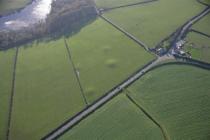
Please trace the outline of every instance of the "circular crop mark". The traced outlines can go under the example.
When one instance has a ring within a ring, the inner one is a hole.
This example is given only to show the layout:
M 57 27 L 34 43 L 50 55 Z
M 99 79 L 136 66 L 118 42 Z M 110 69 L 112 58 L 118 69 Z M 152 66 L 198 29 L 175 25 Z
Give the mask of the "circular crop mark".
M 118 61 L 115 59 L 109 59 L 105 62 L 106 64 L 109 68 L 113 68 L 117 67 Z
M 104 53 L 107 53 L 111 51 L 111 47 L 109 46 L 104 46 L 103 49 Z
M 91 87 L 89 87 L 86 89 L 86 93 L 90 96 L 96 94 L 96 92 L 95 88 Z

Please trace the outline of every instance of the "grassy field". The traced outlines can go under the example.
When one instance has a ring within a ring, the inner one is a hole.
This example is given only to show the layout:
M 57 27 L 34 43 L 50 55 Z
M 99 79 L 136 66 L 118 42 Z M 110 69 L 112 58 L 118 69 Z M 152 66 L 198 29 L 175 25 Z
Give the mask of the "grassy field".
M 196 59 L 210 63 L 210 38 L 207 37 L 193 32 L 189 32 L 186 38 L 187 42 L 184 47 L 185 51 L 190 52 L 192 58 Z M 208 35 L 210 35 L 210 30 L 209 26 L 210 24 L 210 14 L 208 14 L 202 19 L 194 25 L 193 24 L 192 29 L 199 31 Z
M 110 25 L 100 18 L 96 20 L 96 21 L 82 29 L 78 34 L 68 39 L 68 43 L 70 47 L 71 53 L 77 70 L 86 96 L 88 101 L 91 102 L 95 100 L 109 90 L 125 79 L 131 74 L 154 58 L 155 57 L 146 52 L 143 48 L 139 46 L 127 37 Z
M 21 8 L 28 4 L 31 0 L 0 0 L 0 15 L 8 14 L 8 13 L 12 12 L 17 9 Z
M 209 36 L 210 34 L 210 27 L 209 29 L 210 21 L 210 14 L 207 15 L 192 27 L 192 28 L 204 33 L 208 34 Z
M 210 4 L 210 0 L 201 0 L 207 4 Z
M 147 109 L 150 114 L 158 120 L 160 124 L 166 128 L 168 134 L 172 140 L 209 140 L 210 136 L 210 126 L 209 128 L 210 120 L 210 88 L 209 84 L 210 78 L 210 71 L 198 68 L 191 66 L 172 65 L 168 66 L 165 66 L 154 70 L 148 73 L 130 87 L 129 86 L 130 95 L 142 106 Z
M 109 12 L 105 13 L 105 16 L 110 19 L 115 23 L 123 28 L 144 42 L 150 47 L 153 47 L 158 44 L 161 40 L 169 35 L 182 25 L 188 20 L 203 10 L 205 6 L 204 6 L 200 4 L 195 0 L 159 0 L 159 1 L 143 5 L 124 8 L 113 10 Z
M 190 53 L 192 57 L 192 58 L 200 60 L 206 62 L 210 63 L 210 38 L 207 37 L 196 33 L 189 33 L 186 38 L 187 42 L 184 47 L 185 50 L 189 52 L 190 52 Z
M 49 132 L 58 126 L 63 122 L 73 115 L 80 111 L 84 106 L 84 102 L 82 97 L 80 91 L 76 78 L 71 65 L 69 61 L 66 49 L 64 46 L 64 41 L 61 39 L 56 41 L 37 43 L 32 44 L 26 48 L 20 48 L 18 58 L 16 74 L 16 81 L 13 111 L 10 136 L 11 140 L 37 140 L 44 136 Z
M 0 109 L 0 139 L 2 140 L 6 139 L 7 124 L 8 120 L 9 102 L 11 94 L 12 76 L 14 61 L 15 50 L 13 49 L 6 52 L 0 51 Z
M 131 102 L 129 101 L 125 95 L 119 95 L 99 110 L 93 113 L 91 116 L 84 120 L 74 128 L 65 134 L 59 139 L 62 140 L 99 140 L 97 139 L 104 140 L 158 140 L 162 140 L 164 139 L 160 130 L 148 117 Z
M 108 8 L 118 6 L 129 4 L 135 3 L 143 1 L 146 1 L 144 0 L 95 0 L 95 2 L 98 8 L 99 7 L 104 8 Z

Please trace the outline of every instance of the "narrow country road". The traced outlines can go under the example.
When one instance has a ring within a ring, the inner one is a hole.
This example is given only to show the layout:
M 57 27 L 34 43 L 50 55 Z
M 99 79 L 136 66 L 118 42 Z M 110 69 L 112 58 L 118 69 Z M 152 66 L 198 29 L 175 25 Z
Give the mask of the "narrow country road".
M 173 42 L 172 49 L 175 49 L 176 47 L 176 43 L 182 39 L 183 39 L 183 38 L 186 34 L 191 26 L 202 18 L 206 15 L 210 13 L 210 7 L 205 8 L 201 13 L 200 13 L 184 24 L 179 33 L 176 37 Z
M 123 89 L 127 87 L 138 79 L 142 76 L 152 68 L 162 61 L 169 59 L 173 56 L 169 56 L 165 55 L 165 56 L 160 57 L 152 61 L 147 65 L 143 68 L 141 69 L 131 76 L 126 80 L 114 88 L 104 96 L 85 109 L 79 113 L 77 115 L 66 122 L 50 133 L 41 139 L 44 140 L 53 140 L 57 138 L 81 121 L 93 112 L 95 111 L 115 96 L 119 94 Z
M 110 100 L 117 95 L 124 89 L 137 80 L 147 72 L 154 67 L 164 61 L 170 60 L 174 58 L 169 52 L 168 54 L 157 58 L 157 59 L 152 61 L 142 68 L 140 69 L 129 77 L 126 80 L 119 84 L 96 101 L 90 105 L 73 117 L 68 120 L 62 124 L 57 128 L 41 139 L 43 140 L 53 140 L 57 138 L 73 127 L 81 121 L 99 108 Z M 176 43 L 181 39 L 183 38 L 183 37 L 192 25 L 210 12 L 210 7 L 207 7 L 207 8 L 190 20 L 183 25 L 183 26 L 176 37 L 173 42 L 173 45 L 171 49 L 173 49 L 176 47 Z M 98 15 L 104 20 L 126 35 L 128 37 L 137 43 L 144 48 L 147 52 L 152 53 L 149 48 L 148 46 L 126 31 L 102 15 L 101 15 L 99 11 L 98 10 Z

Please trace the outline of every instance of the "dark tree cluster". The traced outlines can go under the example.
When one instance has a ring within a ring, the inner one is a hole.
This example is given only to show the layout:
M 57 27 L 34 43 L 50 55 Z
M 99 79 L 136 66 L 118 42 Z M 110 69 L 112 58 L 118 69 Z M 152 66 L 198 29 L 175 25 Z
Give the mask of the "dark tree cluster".
M 20 30 L 10 31 L 12 30 L 4 31 L 0 31 L 0 50 L 5 50 L 13 47 L 19 45 L 27 43 L 36 39 L 39 39 L 45 37 L 59 37 L 62 35 L 68 35 L 76 32 L 80 29 L 86 24 L 97 16 L 95 6 L 93 0 L 57 0 L 52 3 L 52 8 L 50 13 L 47 17 L 45 22 L 41 22 L 29 27 L 20 29 Z
M 26 43 L 45 36 L 46 34 L 46 24 L 44 23 L 38 23 L 28 28 L 23 28 L 19 30 L 6 30 L 0 31 L 0 50 L 5 50 L 13 47 L 19 45 Z
M 92 19 L 96 17 L 96 12 L 95 5 L 93 1 L 94 0 L 61 0 L 57 1 L 54 1 L 52 4 L 52 10 L 50 14 L 48 16 L 47 21 L 46 19 L 48 33 L 53 34 L 63 34 L 69 31 L 72 31 L 78 28 L 80 28 L 80 26 Z

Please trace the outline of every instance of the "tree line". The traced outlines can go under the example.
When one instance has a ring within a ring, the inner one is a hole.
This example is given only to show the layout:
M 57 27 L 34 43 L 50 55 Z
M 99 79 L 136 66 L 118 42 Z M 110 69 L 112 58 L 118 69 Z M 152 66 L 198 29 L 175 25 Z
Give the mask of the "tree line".
M 57 1 L 53 1 L 51 11 L 49 15 L 47 16 L 46 20 L 35 24 L 29 27 L 25 27 L 18 30 L 8 30 L 0 31 L 0 50 L 4 50 L 20 45 L 31 42 L 32 41 L 36 39 L 40 39 L 46 37 L 53 37 L 53 38 L 57 37 L 57 38 L 64 35 L 69 35 L 76 32 L 82 28 L 82 26 L 95 19 L 97 15 L 94 2 L 91 0 L 55 0 Z

